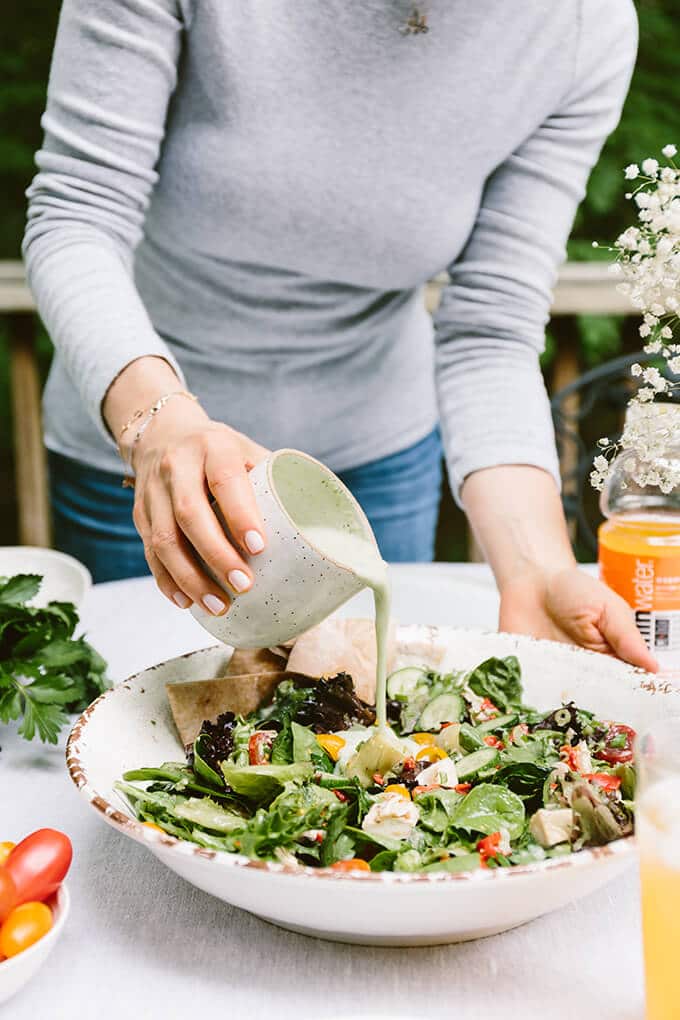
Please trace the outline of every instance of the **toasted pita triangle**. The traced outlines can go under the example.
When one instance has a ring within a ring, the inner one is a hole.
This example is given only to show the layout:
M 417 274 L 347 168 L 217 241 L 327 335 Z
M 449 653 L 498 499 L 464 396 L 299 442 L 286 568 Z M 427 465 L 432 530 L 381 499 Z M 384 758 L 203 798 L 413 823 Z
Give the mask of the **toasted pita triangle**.
M 266 672 L 266 673 L 224 677 L 211 680 L 167 683 L 166 690 L 173 718 L 181 740 L 184 745 L 192 743 L 198 734 L 204 719 L 214 721 L 222 712 L 229 711 L 242 715 L 248 714 L 270 700 L 278 683 L 286 674 L 282 672 Z
M 375 704 L 376 658 L 376 643 L 374 621 L 364 619 L 352 619 L 330 618 L 300 636 L 295 643 L 288 659 L 288 670 L 315 678 L 322 676 L 334 676 L 341 672 L 347 672 L 352 677 L 358 697 L 371 704 Z M 393 668 L 396 648 L 395 627 L 391 624 L 388 645 L 388 673 Z

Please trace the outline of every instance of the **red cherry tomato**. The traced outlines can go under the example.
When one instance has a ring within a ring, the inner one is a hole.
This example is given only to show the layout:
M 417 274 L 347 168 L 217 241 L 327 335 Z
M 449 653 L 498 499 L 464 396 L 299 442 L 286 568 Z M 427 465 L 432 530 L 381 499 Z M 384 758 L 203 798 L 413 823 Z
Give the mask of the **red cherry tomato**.
M 0 925 L 16 904 L 17 900 L 17 893 L 14 881 L 5 868 L 0 867 Z
M 262 730 L 257 730 L 249 737 L 249 761 L 250 765 L 260 765 L 269 763 L 271 754 L 271 748 L 276 735 L 276 731 Z
M 635 729 L 623 724 L 611 724 L 609 728 L 605 740 L 605 747 L 598 751 L 594 752 L 594 757 L 612 764 L 618 764 L 630 762 L 633 758 L 633 745 L 636 735 Z M 610 745 L 612 740 L 624 745 L 620 747 Z
M 622 781 L 620 777 L 604 773 L 590 773 L 588 774 L 583 774 L 583 778 L 606 790 L 615 791 L 619 789 Z
M 67 874 L 72 858 L 72 846 L 68 837 L 59 831 L 51 829 L 41 829 L 33 833 L 20 842 L 9 854 L 4 867 L 14 881 L 17 894 L 16 904 L 21 904 L 30 901 L 43 901 L 55 892 Z

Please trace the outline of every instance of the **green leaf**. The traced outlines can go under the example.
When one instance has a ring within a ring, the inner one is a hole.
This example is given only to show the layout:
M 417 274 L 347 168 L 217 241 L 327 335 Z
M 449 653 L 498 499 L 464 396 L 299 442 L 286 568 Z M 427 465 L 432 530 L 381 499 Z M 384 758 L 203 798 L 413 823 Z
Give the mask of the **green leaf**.
M 521 671 L 519 662 L 515 655 L 503 658 L 491 657 L 483 662 L 470 673 L 467 679 L 467 684 L 473 692 L 480 696 L 489 698 L 496 706 L 506 712 L 511 708 L 520 704 L 522 696 Z
M 41 587 L 42 576 L 33 574 L 19 574 L 4 580 L 0 581 L 0 605 L 22 606 L 36 595 Z
M 302 762 L 286 765 L 239 766 L 225 762 L 221 767 L 227 785 L 237 793 L 259 803 L 267 802 L 277 795 L 286 783 L 292 781 L 301 782 L 312 777 L 313 769 L 311 763 Z
M 511 840 L 517 839 L 523 832 L 525 821 L 525 809 L 521 798 L 506 788 L 489 784 L 481 784 L 476 786 L 464 797 L 455 810 L 452 821 L 454 827 L 489 836 L 503 828 L 508 830 Z
M 320 751 L 320 747 L 312 730 L 295 722 L 291 722 L 292 743 L 293 753 L 293 761 L 298 762 L 312 760 L 312 755 L 316 755 Z

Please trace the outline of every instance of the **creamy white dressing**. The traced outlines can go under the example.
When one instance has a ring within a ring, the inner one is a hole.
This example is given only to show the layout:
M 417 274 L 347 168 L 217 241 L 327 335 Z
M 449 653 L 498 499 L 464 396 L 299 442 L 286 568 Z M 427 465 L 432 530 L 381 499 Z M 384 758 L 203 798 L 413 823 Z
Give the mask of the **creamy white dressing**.
M 310 524 L 304 527 L 305 538 L 320 551 L 333 560 L 351 570 L 374 594 L 377 657 L 376 670 L 376 716 L 378 727 L 387 729 L 386 704 L 387 657 L 391 598 L 387 565 L 381 557 L 377 545 L 371 535 L 328 524 Z

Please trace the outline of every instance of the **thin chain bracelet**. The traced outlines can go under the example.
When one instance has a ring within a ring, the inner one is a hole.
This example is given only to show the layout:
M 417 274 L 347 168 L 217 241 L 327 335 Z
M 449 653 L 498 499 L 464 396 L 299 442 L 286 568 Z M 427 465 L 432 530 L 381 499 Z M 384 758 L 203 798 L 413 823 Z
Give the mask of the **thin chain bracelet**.
M 133 451 L 153 419 L 173 397 L 181 396 L 197 402 L 198 397 L 186 390 L 175 390 L 167 393 L 158 398 L 149 408 L 137 411 L 126 423 L 121 430 L 118 441 L 118 449 L 121 457 L 127 465 L 131 466 Z M 140 418 L 142 419 L 133 436 L 126 455 L 122 445 L 123 436 Z M 132 487 L 135 481 L 127 476 L 123 481 L 123 487 Z

